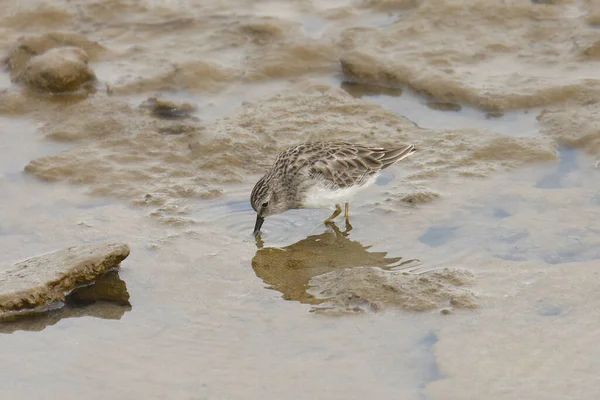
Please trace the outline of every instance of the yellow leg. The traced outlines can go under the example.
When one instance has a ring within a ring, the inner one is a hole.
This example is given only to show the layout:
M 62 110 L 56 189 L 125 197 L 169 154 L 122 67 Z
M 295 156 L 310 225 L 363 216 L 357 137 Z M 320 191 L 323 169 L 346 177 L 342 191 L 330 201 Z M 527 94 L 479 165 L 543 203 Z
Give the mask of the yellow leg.
M 331 223 L 342 211 L 341 206 L 338 204 L 336 204 L 336 208 L 332 215 L 323 222 L 327 223 Z
M 344 232 L 349 232 L 351 229 L 352 231 L 352 225 L 350 224 L 349 217 L 349 204 L 347 201 L 345 204 L 344 219 L 345 217 L 346 231 Z

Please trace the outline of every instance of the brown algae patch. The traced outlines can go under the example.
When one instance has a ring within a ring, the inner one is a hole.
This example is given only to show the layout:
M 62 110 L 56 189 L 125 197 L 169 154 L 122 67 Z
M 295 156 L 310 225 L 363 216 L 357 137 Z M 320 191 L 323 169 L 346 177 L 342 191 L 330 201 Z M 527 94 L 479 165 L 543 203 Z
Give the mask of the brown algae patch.
M 417 191 L 410 194 L 400 196 L 399 200 L 404 203 L 410 205 L 415 205 L 427 203 L 430 203 L 440 198 L 440 194 L 430 191 Z
M 134 108 L 123 102 L 109 97 L 95 96 L 83 102 L 72 104 L 66 114 L 51 116 L 42 130 L 48 138 L 65 142 L 77 142 L 81 145 L 65 152 L 34 160 L 24 168 L 26 172 L 30 172 L 46 180 L 66 180 L 72 183 L 90 185 L 92 193 L 139 200 L 148 194 L 155 200 L 179 198 L 202 195 L 208 172 L 199 175 L 189 148 L 190 137 L 198 134 L 204 127 L 190 117 L 184 120 L 159 118 L 143 109 Z
M 292 78 L 315 73 L 330 74 L 335 73 L 338 68 L 338 61 L 339 55 L 333 52 L 330 44 L 316 44 L 311 42 L 303 43 L 282 43 L 277 47 L 266 50 L 261 49 L 249 59 L 249 70 L 244 77 L 244 81 L 251 82 L 281 78 Z
M 587 104 L 575 107 L 548 107 L 538 116 L 541 126 L 541 132 L 545 135 L 554 139 L 563 145 L 576 148 L 580 148 L 591 155 L 597 156 L 600 152 L 600 129 L 598 129 L 600 122 L 600 103 L 595 102 L 591 102 Z
M 24 170 L 41 178 L 89 185 L 93 193 L 118 196 L 138 202 L 148 194 L 165 200 L 178 198 L 201 197 L 219 190 L 219 185 L 245 181 L 248 174 L 261 173 L 285 147 L 304 141 L 337 140 L 384 146 L 412 143 L 419 149 L 418 154 L 408 159 L 404 167 L 420 174 L 412 179 L 427 181 L 449 173 L 485 176 L 500 168 L 511 168 L 524 163 L 556 159 L 555 143 L 548 138 L 524 138 L 502 137 L 488 132 L 469 129 L 436 131 L 418 128 L 411 121 L 380 106 L 351 96 L 341 89 L 319 84 L 303 84 L 266 99 L 246 103 L 232 115 L 207 126 L 189 119 L 179 121 L 153 117 L 144 110 L 135 109 L 114 98 L 97 95 L 69 106 L 65 113 L 51 118 L 43 129 L 48 137 L 65 141 L 77 140 L 79 145 L 62 153 L 33 160 Z
M 419 6 L 405 10 L 396 21 L 382 28 L 357 32 L 349 28 L 345 33 L 344 44 L 348 51 L 341 59 L 343 73 L 348 80 L 394 86 L 406 85 L 441 102 L 465 103 L 488 110 L 507 110 L 559 103 L 574 99 L 583 100 L 596 95 L 600 89 L 597 72 L 576 49 L 588 48 L 597 42 L 597 36 L 588 25 L 584 13 L 574 18 L 563 17 L 571 4 L 542 5 L 535 2 L 491 2 L 484 0 L 471 0 L 460 2 L 438 1 L 419 2 Z
M 239 72 L 234 69 L 223 66 L 210 61 L 198 60 L 194 60 L 173 65 L 169 65 L 163 68 L 163 72 L 147 77 L 138 77 L 133 80 L 111 86 L 113 93 L 122 95 L 126 94 L 145 93 L 151 91 L 173 91 L 182 90 L 212 92 L 216 92 L 227 86 L 239 76 Z
M 471 283 L 473 276 L 469 271 L 450 269 L 437 270 L 418 274 L 409 272 L 397 271 L 386 271 L 379 268 L 367 267 L 358 267 L 333 272 L 313 277 L 310 282 L 310 288 L 309 293 L 325 301 L 317 306 L 315 310 L 333 312 L 376 311 L 387 308 L 397 308 L 413 311 L 428 311 L 436 309 L 445 310 L 453 309 L 476 308 L 475 295 L 465 287 Z

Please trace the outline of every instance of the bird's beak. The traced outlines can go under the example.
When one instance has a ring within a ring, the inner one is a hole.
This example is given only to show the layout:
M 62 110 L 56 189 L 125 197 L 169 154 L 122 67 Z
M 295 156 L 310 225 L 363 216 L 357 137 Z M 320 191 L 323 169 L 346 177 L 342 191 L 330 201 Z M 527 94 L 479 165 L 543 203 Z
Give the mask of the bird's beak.
M 264 221 L 264 217 L 263 219 L 260 215 L 257 215 L 257 217 L 254 229 L 253 235 L 256 236 L 260 231 L 262 225 Z

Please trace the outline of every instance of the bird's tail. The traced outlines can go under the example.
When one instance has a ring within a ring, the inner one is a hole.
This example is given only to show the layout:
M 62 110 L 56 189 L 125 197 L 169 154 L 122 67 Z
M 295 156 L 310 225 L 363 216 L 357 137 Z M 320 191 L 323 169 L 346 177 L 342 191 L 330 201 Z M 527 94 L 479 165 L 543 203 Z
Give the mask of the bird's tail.
M 378 161 L 382 162 L 382 170 L 413 154 L 416 150 L 415 145 L 408 145 L 403 147 L 393 149 L 385 150 L 383 157 Z

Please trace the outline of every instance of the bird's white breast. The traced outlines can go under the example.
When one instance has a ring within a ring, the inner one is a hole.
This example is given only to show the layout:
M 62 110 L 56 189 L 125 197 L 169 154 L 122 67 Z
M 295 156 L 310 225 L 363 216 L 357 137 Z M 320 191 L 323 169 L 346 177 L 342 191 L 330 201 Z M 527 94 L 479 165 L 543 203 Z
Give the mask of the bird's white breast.
M 305 196 L 302 202 L 303 208 L 331 208 L 337 203 L 342 203 L 349 202 L 355 194 L 369 186 L 375 182 L 377 176 L 373 176 L 363 184 L 359 186 L 352 186 L 347 188 L 334 190 L 325 184 L 317 184 L 308 189 L 305 193 Z

